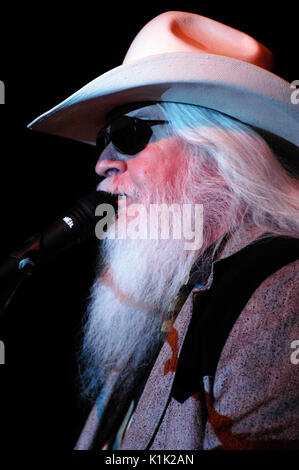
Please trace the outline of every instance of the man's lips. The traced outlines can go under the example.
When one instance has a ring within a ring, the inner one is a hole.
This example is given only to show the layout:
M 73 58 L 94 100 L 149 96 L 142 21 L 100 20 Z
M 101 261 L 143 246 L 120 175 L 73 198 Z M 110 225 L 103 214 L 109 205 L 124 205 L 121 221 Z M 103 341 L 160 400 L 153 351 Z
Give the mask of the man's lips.
M 118 206 L 123 205 L 121 206 L 125 205 L 127 206 L 133 203 L 134 201 L 134 199 L 129 195 L 125 193 L 121 193 L 110 191 L 105 191 L 105 192 L 114 196 L 117 197 L 117 202 Z
M 97 190 L 100 191 L 104 191 L 119 198 L 120 199 L 126 199 L 127 202 L 132 203 L 133 201 L 133 197 L 127 192 L 120 188 L 112 188 L 102 182 L 97 186 Z
M 122 206 L 122 207 L 131 205 L 132 204 L 138 204 L 138 202 L 141 202 L 141 195 L 133 185 L 134 184 L 127 184 L 123 181 L 119 181 L 117 175 L 109 178 L 105 179 L 97 186 L 97 190 L 104 191 L 111 194 L 118 198 L 118 207 Z

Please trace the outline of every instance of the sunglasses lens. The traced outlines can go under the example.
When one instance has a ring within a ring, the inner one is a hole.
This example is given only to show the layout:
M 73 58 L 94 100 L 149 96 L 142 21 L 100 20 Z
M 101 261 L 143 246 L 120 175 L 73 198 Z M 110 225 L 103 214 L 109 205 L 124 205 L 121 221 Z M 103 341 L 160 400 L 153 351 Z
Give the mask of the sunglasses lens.
M 134 155 L 144 149 L 150 138 L 152 134 L 151 128 L 147 124 L 145 121 L 139 120 L 135 120 L 127 116 L 123 116 L 113 122 L 111 126 L 111 139 L 114 145 L 123 153 L 129 155 Z
M 122 153 L 129 155 L 134 155 L 143 150 L 149 141 L 152 134 L 152 131 L 149 125 L 144 121 L 135 119 L 128 116 L 121 116 L 113 121 L 108 128 L 108 132 L 99 132 L 97 139 L 97 148 L 98 152 L 103 150 L 110 140 L 116 148 Z M 110 138 L 109 140 L 108 134 L 109 134 Z
M 98 156 L 102 153 L 105 148 L 109 143 L 109 138 L 107 133 L 103 130 L 101 130 L 98 134 L 96 138 L 96 148 Z

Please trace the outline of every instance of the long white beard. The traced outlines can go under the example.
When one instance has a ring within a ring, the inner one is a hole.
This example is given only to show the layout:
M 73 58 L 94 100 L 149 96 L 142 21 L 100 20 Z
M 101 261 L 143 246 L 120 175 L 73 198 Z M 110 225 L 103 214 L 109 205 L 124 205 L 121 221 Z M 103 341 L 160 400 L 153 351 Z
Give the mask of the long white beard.
M 204 243 L 200 251 L 184 250 L 184 239 L 135 240 L 128 238 L 122 240 L 106 238 L 101 244 L 103 267 L 92 287 L 90 302 L 86 314 L 87 318 L 83 332 L 84 336 L 79 358 L 81 384 L 83 396 L 93 400 L 112 372 L 118 372 L 117 392 L 120 396 L 128 391 L 136 377 L 141 377 L 147 364 L 151 363 L 161 345 L 164 336 L 161 330 L 162 322 L 168 318 L 168 307 L 170 302 L 178 292 L 182 282 L 194 263 L 207 247 L 221 235 L 217 218 L 219 213 L 226 214 L 218 207 L 210 210 L 207 206 L 207 201 L 212 201 L 214 205 L 222 206 L 207 193 L 200 191 L 202 197 L 193 197 L 187 189 L 195 186 L 191 181 L 178 182 L 178 188 L 164 188 L 163 194 L 150 194 L 146 196 L 146 207 L 149 203 L 174 202 L 181 204 L 190 202 L 190 197 L 195 202 L 205 204 Z
M 112 371 L 119 370 L 118 386 L 129 387 L 129 383 L 138 374 L 142 375 L 144 368 L 151 362 L 160 346 L 164 336 L 161 330 L 162 323 L 168 316 L 168 305 L 178 291 L 185 276 L 189 271 L 196 257 L 195 252 L 183 250 L 183 240 L 113 240 L 107 239 L 103 242 L 102 249 L 105 265 L 102 272 L 95 281 L 91 293 L 91 298 L 87 313 L 88 318 L 84 330 L 84 340 L 82 348 L 82 357 L 85 369 L 81 377 L 85 395 L 93 399 Z

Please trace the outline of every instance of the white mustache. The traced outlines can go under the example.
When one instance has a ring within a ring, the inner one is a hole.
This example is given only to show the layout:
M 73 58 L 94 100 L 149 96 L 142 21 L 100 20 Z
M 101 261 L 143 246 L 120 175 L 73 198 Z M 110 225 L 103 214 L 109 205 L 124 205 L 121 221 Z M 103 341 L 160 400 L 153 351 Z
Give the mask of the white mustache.
M 132 186 L 134 185 L 123 184 L 117 181 L 117 177 L 114 175 L 112 176 L 107 178 L 101 182 L 99 184 L 96 189 L 98 190 L 96 191 L 105 191 L 112 194 L 119 195 L 126 195 L 130 197 L 135 200 L 136 200 L 141 197 L 140 196 L 140 191 L 135 187 Z

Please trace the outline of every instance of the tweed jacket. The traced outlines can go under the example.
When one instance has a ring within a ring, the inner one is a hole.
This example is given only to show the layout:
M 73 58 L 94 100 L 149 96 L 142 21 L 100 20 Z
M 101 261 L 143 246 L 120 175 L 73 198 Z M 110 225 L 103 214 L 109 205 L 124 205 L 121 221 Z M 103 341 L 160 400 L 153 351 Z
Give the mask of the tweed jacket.
M 287 449 L 299 449 L 299 380 L 298 375 L 299 361 L 293 348 L 299 338 L 298 317 L 299 295 L 299 260 L 286 265 L 266 278 L 252 295 L 235 322 L 226 340 L 217 363 L 215 374 L 201 376 L 202 392 L 195 393 L 182 402 L 175 399 L 171 392 L 183 343 L 190 324 L 195 299 L 202 294 L 196 289 L 192 290 L 171 329 L 153 367 L 120 446 L 121 450 L 204 450 L 222 449 L 229 450 Z M 98 424 L 97 410 L 93 408 L 75 449 L 89 449 L 94 443 L 94 437 Z

